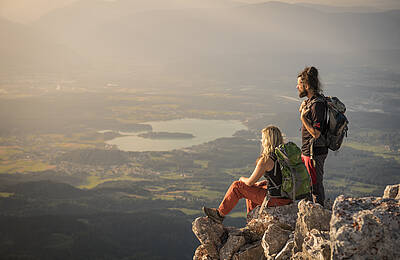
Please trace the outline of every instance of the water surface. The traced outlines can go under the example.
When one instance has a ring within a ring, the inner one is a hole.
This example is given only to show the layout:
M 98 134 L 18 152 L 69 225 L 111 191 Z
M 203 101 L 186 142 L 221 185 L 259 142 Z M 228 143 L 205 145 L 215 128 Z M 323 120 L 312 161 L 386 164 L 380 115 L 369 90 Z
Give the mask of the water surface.
M 234 120 L 216 120 L 194 119 L 180 119 L 165 121 L 160 121 L 146 122 L 144 123 L 152 126 L 154 132 L 175 132 L 193 134 L 195 137 L 191 139 L 184 139 L 180 140 L 174 139 L 150 139 L 137 136 L 138 133 L 132 133 L 133 135 L 116 138 L 106 142 L 106 143 L 117 146 L 120 150 L 127 151 L 166 151 L 188 147 L 200 144 L 223 137 L 231 137 L 236 131 L 248 129 L 240 121 Z

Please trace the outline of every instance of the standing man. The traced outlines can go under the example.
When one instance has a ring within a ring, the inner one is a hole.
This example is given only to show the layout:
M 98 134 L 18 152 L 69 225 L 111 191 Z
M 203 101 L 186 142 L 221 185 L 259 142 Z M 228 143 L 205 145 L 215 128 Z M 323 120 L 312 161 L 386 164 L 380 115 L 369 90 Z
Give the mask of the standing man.
M 302 103 L 299 110 L 302 124 L 301 133 L 302 131 L 302 159 L 311 177 L 312 183 L 312 192 L 314 197 L 314 201 L 324 206 L 325 196 L 323 183 L 324 163 L 328 153 L 328 148 L 325 144 L 325 141 L 322 133 L 325 133 L 326 125 L 327 106 L 325 100 L 321 94 L 321 85 L 318 76 L 318 70 L 314 67 L 306 67 L 302 72 L 298 74 L 297 83 L 297 88 L 300 98 L 307 97 Z

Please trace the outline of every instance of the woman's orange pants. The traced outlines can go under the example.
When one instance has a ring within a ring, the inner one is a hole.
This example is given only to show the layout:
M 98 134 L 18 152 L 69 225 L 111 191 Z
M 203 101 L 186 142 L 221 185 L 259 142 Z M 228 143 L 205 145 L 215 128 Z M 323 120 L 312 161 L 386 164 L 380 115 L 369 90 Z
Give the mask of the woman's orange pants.
M 225 196 L 218 209 L 220 213 L 225 216 L 233 209 L 241 198 L 246 198 L 247 213 L 254 209 L 257 205 L 261 205 L 264 199 L 267 194 L 267 180 L 260 183 L 249 186 L 244 183 L 240 181 L 234 181 L 230 186 L 225 195 Z M 283 206 L 289 204 L 293 201 L 288 199 L 275 198 L 271 197 L 268 202 L 267 207 Z

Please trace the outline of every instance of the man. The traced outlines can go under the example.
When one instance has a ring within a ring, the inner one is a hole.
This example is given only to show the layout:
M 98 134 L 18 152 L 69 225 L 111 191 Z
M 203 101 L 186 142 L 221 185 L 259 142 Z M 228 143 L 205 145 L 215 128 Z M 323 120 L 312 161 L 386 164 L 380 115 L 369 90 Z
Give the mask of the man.
M 325 133 L 326 127 L 326 121 L 327 107 L 321 94 L 320 82 L 318 78 L 318 70 L 314 67 L 307 67 L 298 75 L 297 82 L 297 88 L 300 98 L 307 97 L 302 103 L 299 110 L 302 124 L 302 159 L 311 177 L 312 183 L 312 192 L 314 196 L 314 201 L 324 206 L 325 196 L 324 187 L 323 185 L 324 163 L 328 153 L 328 149 L 324 141 L 323 133 Z

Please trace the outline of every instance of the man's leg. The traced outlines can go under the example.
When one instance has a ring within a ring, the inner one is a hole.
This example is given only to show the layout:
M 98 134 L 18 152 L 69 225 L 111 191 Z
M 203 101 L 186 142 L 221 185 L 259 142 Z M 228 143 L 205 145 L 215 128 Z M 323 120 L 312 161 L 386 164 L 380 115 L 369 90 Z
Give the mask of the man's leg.
M 234 181 L 229 188 L 225 195 L 225 196 L 218 209 L 219 213 L 224 216 L 228 214 L 236 205 L 241 198 L 245 198 L 258 205 L 261 205 L 267 193 L 266 187 L 262 186 L 249 186 L 240 181 Z
M 311 180 L 310 186 L 316 184 L 316 170 L 310 157 L 311 156 L 306 156 L 302 154 L 301 157 L 302 160 L 305 165 L 308 172 L 310 176 Z
M 316 178 L 316 182 L 313 186 L 313 194 L 316 198 L 316 202 L 324 206 L 325 196 L 324 188 L 323 183 L 324 167 L 324 163 L 327 156 L 327 154 L 323 155 L 320 155 L 314 156 L 315 164 Z

